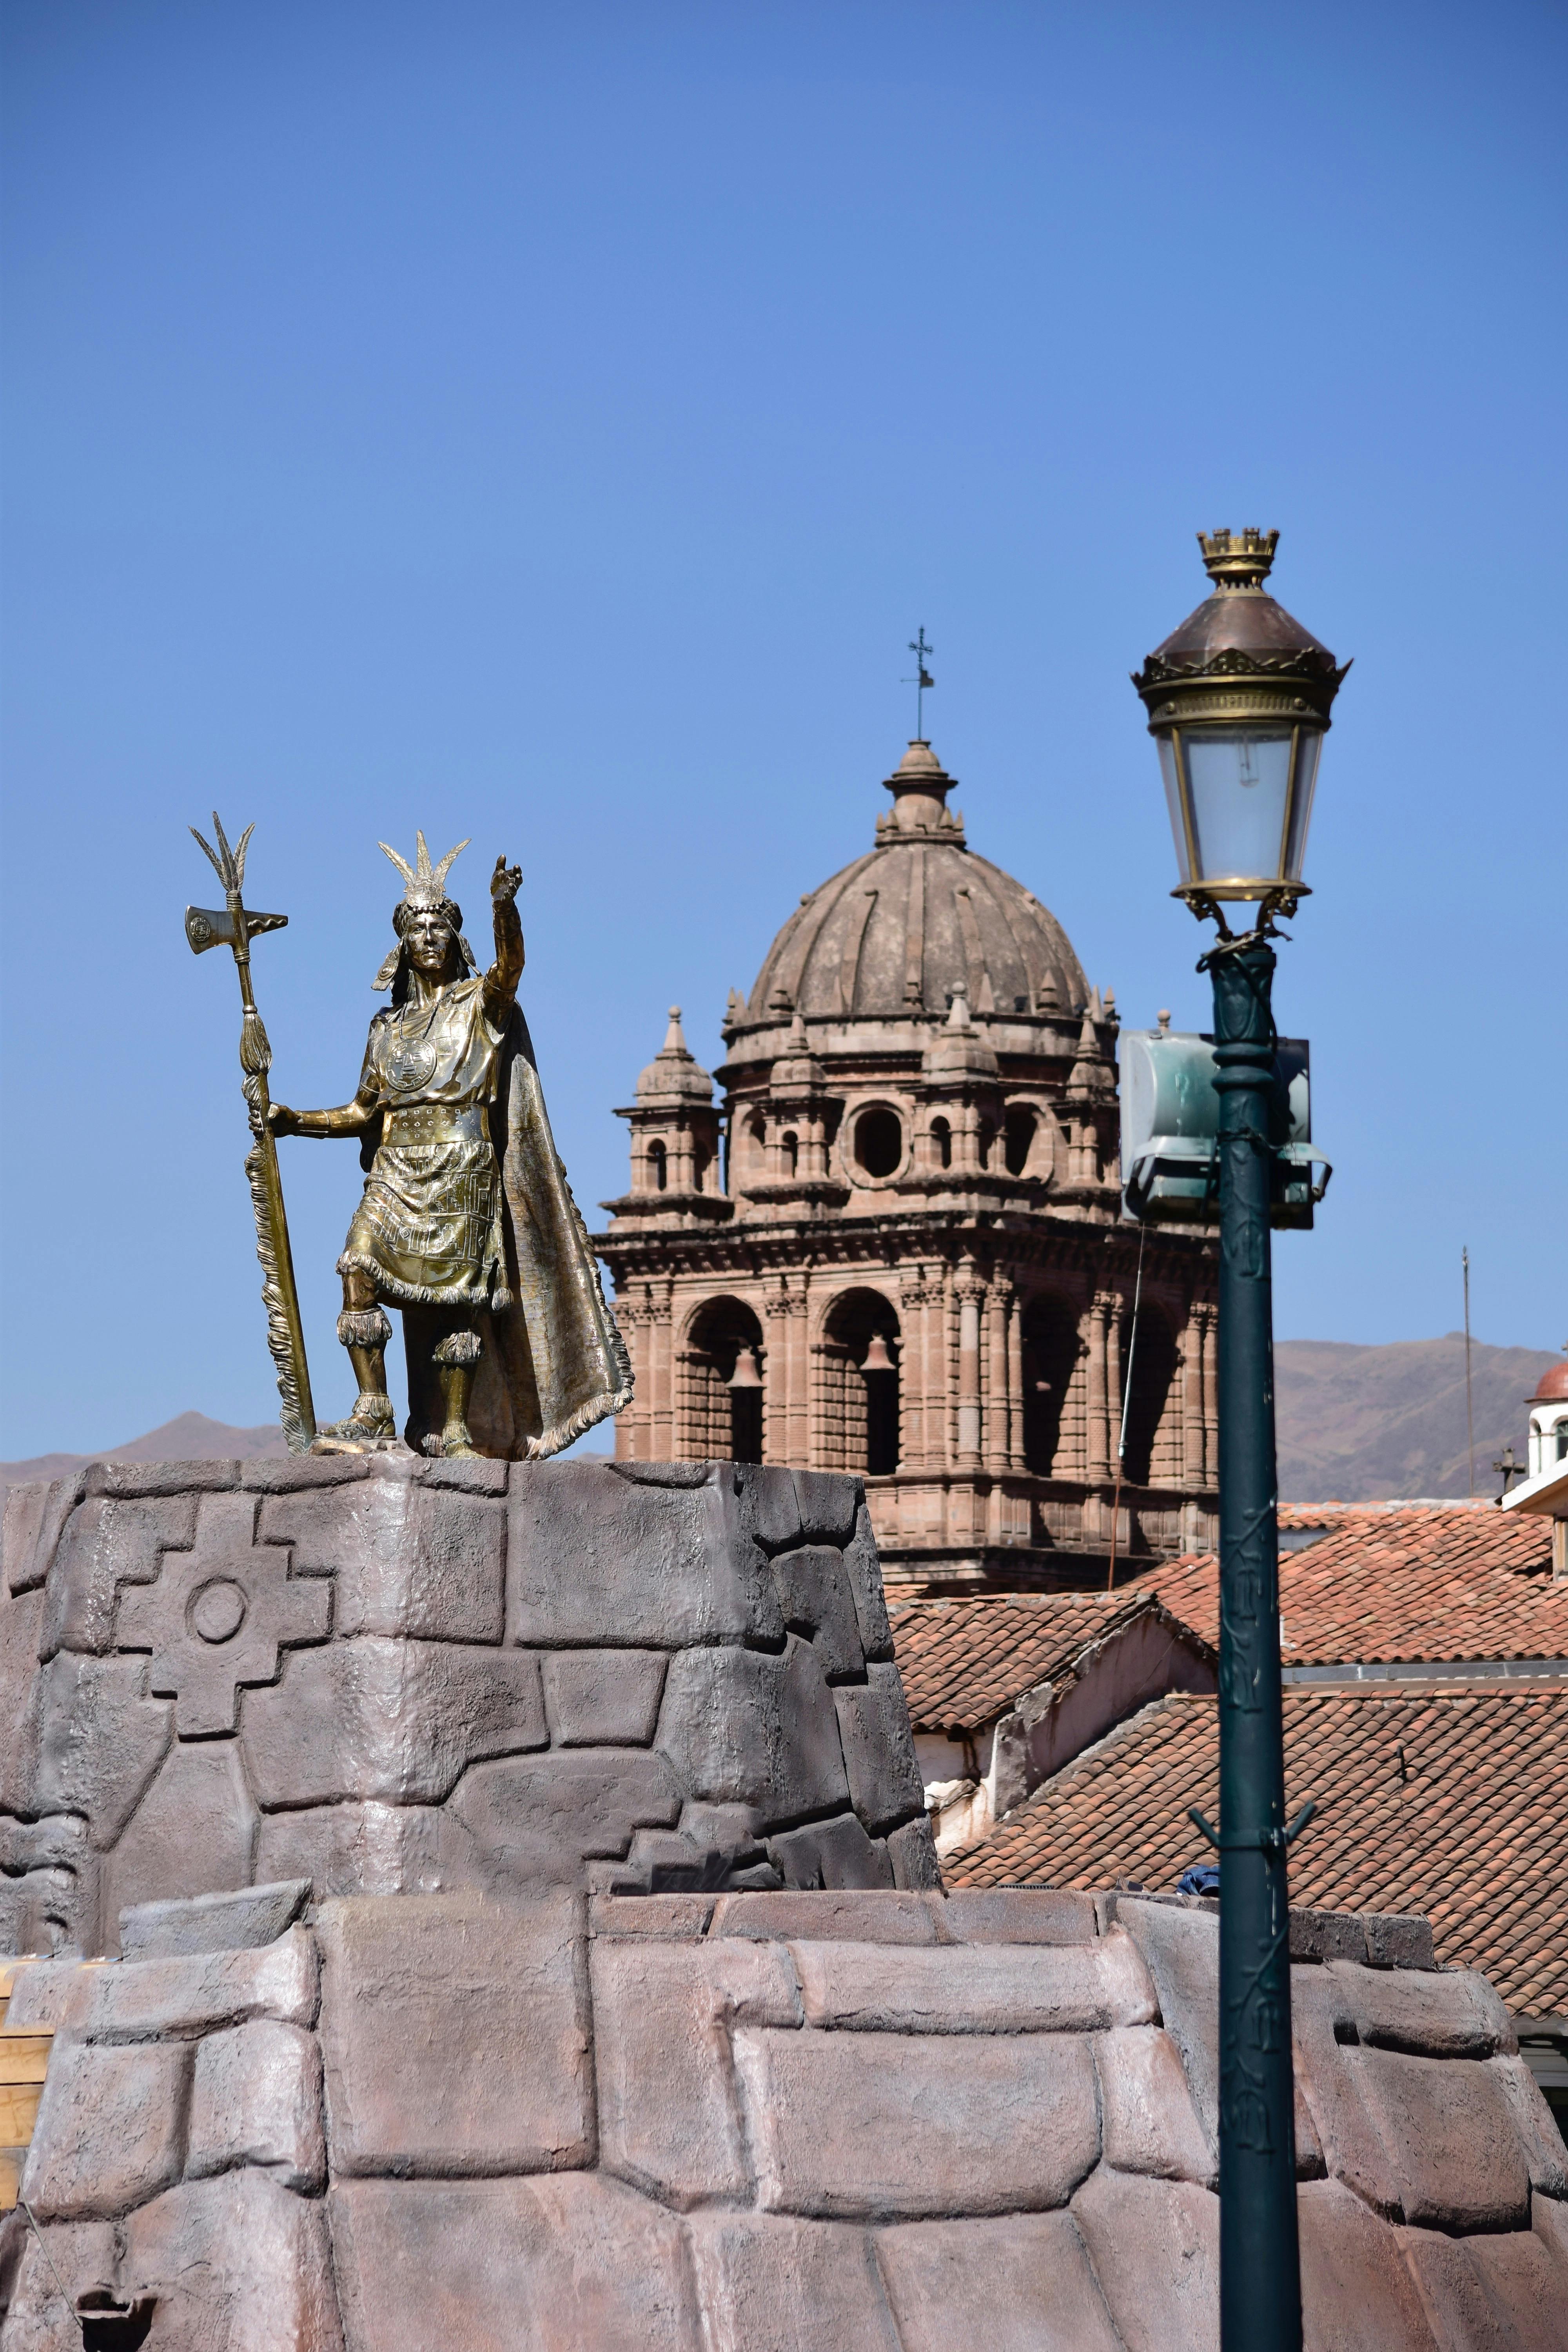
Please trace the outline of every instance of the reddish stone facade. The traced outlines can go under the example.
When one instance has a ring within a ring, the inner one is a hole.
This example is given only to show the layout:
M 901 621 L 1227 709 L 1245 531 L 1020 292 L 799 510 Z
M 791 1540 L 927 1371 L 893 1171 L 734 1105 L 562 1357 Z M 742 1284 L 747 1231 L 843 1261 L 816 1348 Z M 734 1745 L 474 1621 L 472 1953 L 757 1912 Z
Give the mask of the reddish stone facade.
M 1120 1221 L 1114 997 L 1091 989 L 1060 925 L 1024 886 L 968 849 L 948 776 L 926 743 L 915 741 L 886 785 L 894 797 L 868 853 L 805 897 L 772 945 L 749 999 L 730 998 L 721 1102 L 685 1045 L 678 1017 L 629 1107 L 633 1178 L 595 1246 L 612 1269 L 637 1388 L 616 1431 L 623 1459 L 736 1458 L 862 1473 L 890 1592 L 1102 1581 L 1112 1533 L 1122 1559 L 1162 1557 L 1212 1540 L 1216 1497 L 1215 1336 L 1212 1245 L 1188 1234 L 1147 1234 L 1135 1347 L 1131 1343 L 1140 1237 Z M 1129 1397 L 1123 1478 L 1115 1477 L 1124 1389 Z

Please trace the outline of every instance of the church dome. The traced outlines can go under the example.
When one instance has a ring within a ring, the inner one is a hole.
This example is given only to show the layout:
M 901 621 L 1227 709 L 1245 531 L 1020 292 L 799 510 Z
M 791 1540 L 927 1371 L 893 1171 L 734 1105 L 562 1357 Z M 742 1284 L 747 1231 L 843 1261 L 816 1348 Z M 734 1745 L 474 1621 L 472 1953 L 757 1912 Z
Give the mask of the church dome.
M 955 995 L 963 992 L 973 1016 L 1044 1016 L 1063 1022 L 1079 1014 L 1090 994 L 1082 969 L 1058 921 L 1019 881 L 966 848 L 962 816 L 945 806 L 952 782 L 927 742 L 915 741 L 887 784 L 895 806 L 879 821 L 877 846 L 806 895 L 773 940 L 742 1014 L 731 1013 L 731 1028 L 787 1023 L 795 1012 L 811 1021 L 906 1020 L 946 1014 Z

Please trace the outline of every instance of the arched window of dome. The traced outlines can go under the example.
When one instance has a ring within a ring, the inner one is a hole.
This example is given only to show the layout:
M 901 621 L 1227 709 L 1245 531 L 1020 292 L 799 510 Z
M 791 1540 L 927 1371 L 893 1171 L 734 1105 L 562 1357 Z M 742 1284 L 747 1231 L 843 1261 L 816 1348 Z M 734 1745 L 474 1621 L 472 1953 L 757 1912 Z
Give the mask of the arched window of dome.
M 979 1123 L 977 1138 L 979 1162 L 982 1171 L 989 1171 L 992 1164 L 992 1154 L 997 1133 L 994 1122 L 983 1118 Z
M 823 1341 L 815 1357 L 819 1377 L 818 1414 L 823 1466 L 874 1476 L 889 1475 L 898 1469 L 900 1455 L 900 1321 L 895 1308 L 879 1292 L 858 1287 L 840 1295 L 830 1307 L 823 1327 Z
M 952 1163 L 952 1141 L 951 1126 L 945 1118 L 939 1116 L 931 1120 L 931 1130 L 935 1163 L 941 1170 L 950 1169 Z
M 797 1174 L 799 1160 L 799 1142 L 797 1133 L 792 1129 L 784 1132 L 781 1139 L 780 1145 L 781 1171 L 785 1181 L 793 1181 Z
M 897 1113 L 888 1107 L 878 1105 L 864 1109 L 856 1118 L 854 1129 L 854 1156 L 860 1169 L 872 1179 L 882 1180 L 894 1175 L 901 1162 L 904 1150 L 903 1126 Z
M 694 1139 L 692 1152 L 693 1183 L 696 1192 L 700 1192 L 705 1189 L 704 1181 L 706 1171 L 710 1163 L 710 1154 L 706 1145 L 700 1139 Z
M 1032 1298 L 1025 1307 L 1022 1324 L 1024 1395 L 1023 1405 L 1025 1454 L 1027 1469 L 1040 1475 L 1071 1475 L 1074 1468 L 1072 1433 L 1066 1425 L 1066 1408 L 1079 1350 L 1077 1318 L 1064 1300 L 1047 1297 Z
M 727 1297 L 707 1301 L 693 1317 L 680 1358 L 679 1458 L 757 1463 L 763 1459 L 763 1351 L 762 1326 L 755 1313 L 741 1300 Z
M 668 1184 L 667 1148 L 663 1140 L 656 1139 L 647 1145 L 647 1152 L 649 1178 L 649 1189 L 664 1192 Z
M 1005 1131 L 1005 1164 L 1008 1173 L 1016 1178 L 1023 1175 L 1027 1166 L 1037 1130 L 1037 1117 L 1034 1108 L 1026 1103 L 1014 1103 L 1006 1107 Z
M 1131 1314 L 1124 1319 L 1120 1336 L 1123 1382 L 1127 1383 L 1131 1349 L 1131 1381 L 1127 1386 L 1126 1425 L 1122 1475 L 1127 1483 L 1142 1486 L 1181 1484 L 1180 1384 L 1176 1379 L 1178 1354 L 1175 1335 L 1165 1314 L 1145 1299 L 1140 1308 L 1134 1342 Z M 1121 1405 L 1118 1399 L 1118 1430 Z

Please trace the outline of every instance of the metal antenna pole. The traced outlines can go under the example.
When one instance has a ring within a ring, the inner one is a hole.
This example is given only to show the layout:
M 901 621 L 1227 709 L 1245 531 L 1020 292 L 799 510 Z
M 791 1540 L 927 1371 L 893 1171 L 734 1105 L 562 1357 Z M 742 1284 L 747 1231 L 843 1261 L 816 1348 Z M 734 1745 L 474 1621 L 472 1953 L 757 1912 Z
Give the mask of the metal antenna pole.
M 1471 1500 L 1475 1496 L 1475 1454 L 1474 1444 L 1469 1286 L 1469 1259 L 1467 1244 L 1462 1249 L 1467 1414 L 1468 1454 L 1468 1490 Z

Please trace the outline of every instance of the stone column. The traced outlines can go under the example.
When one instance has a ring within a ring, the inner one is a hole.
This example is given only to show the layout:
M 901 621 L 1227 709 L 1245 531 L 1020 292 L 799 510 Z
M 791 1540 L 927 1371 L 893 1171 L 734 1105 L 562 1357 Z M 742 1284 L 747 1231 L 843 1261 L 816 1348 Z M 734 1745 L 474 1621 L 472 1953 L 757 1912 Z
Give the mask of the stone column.
M 1008 1409 L 1008 1459 L 1010 1469 L 1021 1472 L 1026 1468 L 1024 1434 L 1025 1401 L 1022 1329 L 1023 1304 L 1016 1290 L 1009 1286 L 1006 1336 Z
M 957 1460 L 963 1468 L 979 1468 L 981 1462 L 981 1318 L 986 1287 L 970 1261 L 964 1261 L 954 1286 L 958 1305 L 959 1333 L 957 1404 Z
M 999 1475 L 1007 1471 L 1011 1462 L 1011 1385 L 1009 1378 L 1008 1340 L 1013 1295 L 1010 1284 L 993 1281 L 986 1307 L 988 1373 L 983 1452 L 987 1468 Z
M 916 1264 L 900 1268 L 900 1303 L 901 1342 L 900 1367 L 900 1469 L 916 1470 L 925 1467 L 929 1450 L 926 1342 L 927 1269 Z
M 809 1364 L 806 1344 L 805 1297 L 798 1277 L 780 1276 L 763 1303 L 768 1330 L 768 1362 L 764 1397 L 764 1454 L 769 1463 L 810 1466 L 809 1436 Z
M 1089 1485 L 1103 1483 L 1110 1474 L 1107 1432 L 1107 1333 L 1114 1301 L 1110 1294 L 1098 1291 L 1093 1297 L 1079 1328 L 1087 1349 L 1087 1389 L 1083 1476 Z
M 688 1119 L 681 1118 L 676 1121 L 668 1144 L 668 1187 L 679 1194 L 696 1191 L 694 1139 Z
M 1201 1357 L 1203 1383 L 1204 1449 L 1204 1475 L 1205 1486 L 1212 1491 L 1218 1486 L 1217 1331 L 1217 1311 L 1213 1302 L 1206 1302 L 1202 1309 Z
M 1205 1459 L 1202 1351 L 1202 1322 L 1205 1309 L 1193 1304 L 1190 1308 L 1180 1339 L 1180 1370 L 1182 1424 L 1182 1485 L 1188 1492 L 1202 1488 L 1205 1483 Z
M 668 1278 L 647 1284 L 645 1327 L 648 1383 L 646 1459 L 675 1458 L 672 1313 L 673 1285 Z

